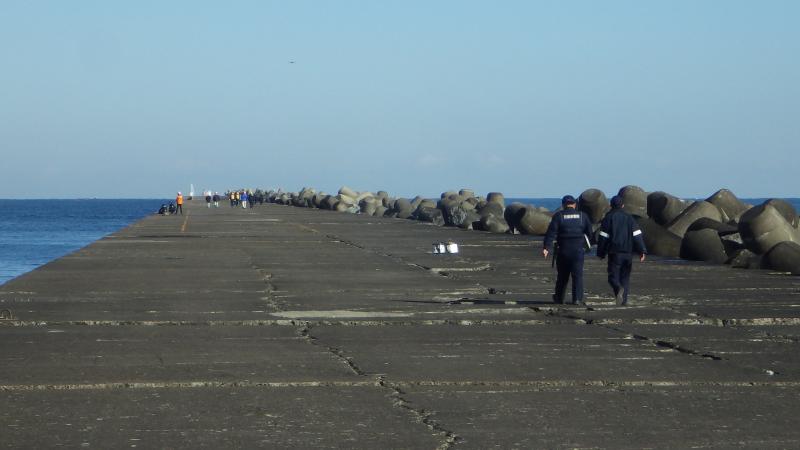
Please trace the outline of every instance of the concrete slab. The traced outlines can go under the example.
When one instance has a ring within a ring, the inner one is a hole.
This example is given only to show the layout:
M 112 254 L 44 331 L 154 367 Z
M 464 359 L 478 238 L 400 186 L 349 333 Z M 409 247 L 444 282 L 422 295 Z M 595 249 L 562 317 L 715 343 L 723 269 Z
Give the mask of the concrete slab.
M 207 209 L 203 202 L 188 202 L 185 216 L 151 217 L 0 287 L 0 393 L 6 406 L 0 413 L 1 443 L 9 447 L 149 447 L 187 448 L 294 447 L 399 448 L 722 447 L 787 448 L 799 446 L 796 429 L 800 330 L 800 278 L 653 258 L 634 267 L 631 308 L 612 305 L 603 260 L 586 259 L 586 307 L 550 304 L 554 271 L 540 256 L 541 239 L 443 228 L 406 220 L 377 218 L 282 206 Z M 452 239 L 460 245 L 459 255 L 432 255 L 432 243 Z
M 271 449 L 308 448 L 437 448 L 447 441 L 446 435 L 424 424 L 414 412 L 394 404 L 391 395 L 379 387 L 317 386 L 260 386 L 256 387 L 186 388 L 0 392 L 4 407 L 0 413 L 3 447 L 34 448 L 267 448 Z
M 0 367 L 0 389 L 24 389 L 29 386 L 54 387 L 87 385 L 113 388 L 126 383 L 159 383 L 167 386 L 183 383 L 214 384 L 221 382 L 270 382 L 311 381 L 320 382 L 354 380 L 354 372 L 338 358 L 323 347 L 312 344 L 299 327 L 287 326 L 88 326 L 18 327 L 1 329 L 0 352 L 3 363 Z
M 727 361 L 688 356 L 679 351 L 599 326 L 546 324 L 548 325 L 414 326 L 383 327 L 378 334 L 369 327 L 323 326 L 313 327 L 309 332 L 320 344 L 339 349 L 343 356 L 358 363 L 358 370 L 367 374 L 382 375 L 391 380 L 425 382 L 436 380 L 467 383 L 480 382 L 507 382 L 568 380 L 572 383 L 642 383 L 659 384 L 683 380 L 768 383 L 772 379 L 762 370 L 734 365 Z
M 800 445 L 800 435 L 795 418 L 785 413 L 799 400 L 797 390 L 784 388 L 708 386 L 643 388 L 551 387 L 507 387 L 491 386 L 451 387 L 446 386 L 404 387 L 404 394 L 413 405 L 437 405 L 431 419 L 442 424 L 457 438 L 457 448 L 473 449 L 584 448 L 750 448 L 769 449 L 794 448 Z
M 677 349 L 682 352 L 709 358 L 718 358 L 741 367 L 745 367 L 768 373 L 777 381 L 800 381 L 800 360 L 793 355 L 799 349 L 796 341 L 780 337 L 772 337 L 756 329 L 743 329 L 736 327 L 659 326 L 633 326 L 623 325 L 618 328 L 639 336 L 647 336 L 650 342 L 659 343 L 663 346 Z

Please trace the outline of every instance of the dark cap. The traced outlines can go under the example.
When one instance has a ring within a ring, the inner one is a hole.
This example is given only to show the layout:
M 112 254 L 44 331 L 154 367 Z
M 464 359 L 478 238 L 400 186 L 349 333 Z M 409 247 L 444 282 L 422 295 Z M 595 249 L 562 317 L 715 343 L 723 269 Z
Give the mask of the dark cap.
M 576 202 L 575 198 L 571 195 L 564 195 L 566 196 L 562 197 L 562 205 L 571 204 L 577 203 Z
M 616 195 L 612 197 L 610 201 L 610 205 L 613 209 L 617 209 L 622 207 L 624 203 L 622 197 L 618 195 Z

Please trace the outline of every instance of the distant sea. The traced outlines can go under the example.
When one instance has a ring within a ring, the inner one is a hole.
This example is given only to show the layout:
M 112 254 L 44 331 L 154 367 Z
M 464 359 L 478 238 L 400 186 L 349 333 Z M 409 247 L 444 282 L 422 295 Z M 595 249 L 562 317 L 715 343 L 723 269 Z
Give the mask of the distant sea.
M 164 201 L 131 199 L 118 200 L 96 199 L 68 200 L 0 200 L 0 284 L 49 262 L 79 249 L 109 234 L 121 229 L 151 213 L 155 213 Z
M 78 199 L 74 200 L 0 200 L 0 284 L 36 268 L 48 262 L 77 250 L 146 216 L 155 212 L 164 201 L 149 199 L 108 200 L 104 199 Z M 506 205 L 516 201 L 555 210 L 560 206 L 560 198 L 506 198 Z M 787 200 L 800 210 L 800 198 L 788 198 Z M 755 205 L 767 199 L 741 199 Z
M 561 207 L 561 198 L 506 198 L 505 200 L 506 206 L 514 202 L 518 202 L 526 204 L 531 204 L 535 206 L 542 206 L 551 210 L 555 210 Z M 741 201 L 753 205 L 759 205 L 770 198 L 742 198 Z M 800 198 L 782 198 L 792 204 L 796 210 L 800 212 Z M 697 200 L 695 199 L 687 199 L 690 200 Z

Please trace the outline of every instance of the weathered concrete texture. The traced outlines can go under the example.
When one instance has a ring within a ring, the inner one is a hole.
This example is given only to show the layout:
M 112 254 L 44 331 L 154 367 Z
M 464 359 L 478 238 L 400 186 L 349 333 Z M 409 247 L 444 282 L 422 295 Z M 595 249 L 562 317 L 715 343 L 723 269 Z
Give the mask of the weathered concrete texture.
M 486 385 L 470 387 L 450 387 L 428 386 L 408 388 L 406 396 L 416 403 L 437 405 L 433 419 L 450 425 L 459 436 L 459 448 L 483 449 L 532 448 L 767 448 L 796 448 L 800 433 L 796 428 L 796 418 L 784 413 L 795 409 L 800 398 L 797 389 L 766 387 L 692 386 L 661 386 L 653 387 L 625 386 L 525 386 L 515 387 Z
M 395 399 L 379 386 L 268 386 L 232 386 L 134 389 L 129 388 L 58 391 L 8 392 L 3 394 L 3 408 L 0 416 L 3 432 L 0 446 L 26 448 L 211 448 L 436 448 L 443 439 L 408 408 L 390 406 Z
M 587 308 L 550 304 L 554 274 L 549 262 L 540 258 L 540 238 L 443 228 L 419 222 L 273 205 L 247 210 L 235 208 L 206 209 L 202 202 L 188 202 L 185 216 L 152 217 L 0 287 L 0 309 L 8 309 L 14 319 L 0 319 L 0 402 L 0 443 L 2 447 L 171 448 L 421 448 L 720 447 L 787 448 L 800 446 L 800 430 L 795 426 L 800 388 L 800 279 L 781 273 L 654 258 L 635 266 L 629 308 L 616 307 L 607 284 L 604 262 L 586 257 Z M 452 239 L 460 245 L 458 255 L 432 255 L 432 244 Z
M 379 336 L 364 327 L 327 327 L 310 332 L 318 339 L 340 349 L 347 349 L 345 354 L 358 362 L 360 370 L 368 374 L 384 374 L 388 380 L 457 383 L 468 377 L 470 383 L 496 382 L 525 383 L 537 382 L 546 383 L 558 382 L 604 384 L 609 382 L 626 383 L 645 382 L 657 384 L 686 378 L 700 382 L 728 382 L 771 381 L 763 371 L 737 367 L 732 364 L 704 358 L 685 359 L 680 352 L 605 326 L 577 326 L 573 324 L 550 324 L 546 326 L 489 325 L 469 327 L 456 325 L 443 334 L 443 327 L 386 327 Z
M 214 326 L 210 327 L 150 326 L 72 326 L 22 327 L 3 330 L 4 363 L 0 370 L 0 380 L 11 380 L 28 385 L 107 384 L 133 382 L 177 383 L 196 380 L 213 383 L 242 381 L 275 382 L 287 381 L 308 382 L 322 379 L 328 381 L 351 381 L 355 378 L 351 370 L 324 348 L 308 345 L 307 339 L 292 327 L 282 326 Z

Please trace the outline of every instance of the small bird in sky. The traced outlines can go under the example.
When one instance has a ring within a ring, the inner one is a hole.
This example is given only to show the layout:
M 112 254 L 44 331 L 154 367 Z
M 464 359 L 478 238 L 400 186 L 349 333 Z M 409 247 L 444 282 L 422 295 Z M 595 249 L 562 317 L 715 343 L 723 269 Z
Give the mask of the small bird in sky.
M 291 64 L 294 64 L 296 62 L 292 60 L 288 62 Z

